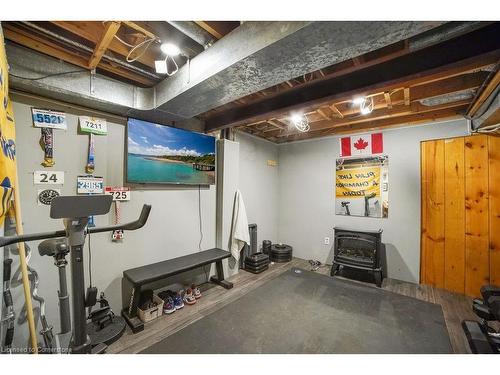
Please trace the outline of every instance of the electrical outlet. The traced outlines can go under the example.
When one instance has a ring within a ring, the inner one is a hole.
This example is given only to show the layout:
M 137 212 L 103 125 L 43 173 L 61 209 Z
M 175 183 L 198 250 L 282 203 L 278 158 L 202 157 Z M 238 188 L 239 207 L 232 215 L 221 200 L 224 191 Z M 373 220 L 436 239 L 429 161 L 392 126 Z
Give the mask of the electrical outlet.
M 324 243 L 325 245 L 329 245 L 330 243 L 330 238 L 329 237 L 325 237 L 324 239 Z

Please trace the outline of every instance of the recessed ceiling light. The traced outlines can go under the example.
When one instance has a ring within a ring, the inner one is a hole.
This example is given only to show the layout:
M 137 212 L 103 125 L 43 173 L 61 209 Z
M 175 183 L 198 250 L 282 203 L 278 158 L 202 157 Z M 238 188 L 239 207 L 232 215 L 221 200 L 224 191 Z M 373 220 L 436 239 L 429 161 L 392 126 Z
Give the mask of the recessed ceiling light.
M 169 56 L 175 56 L 179 55 L 181 51 L 180 51 L 179 47 L 172 43 L 163 43 L 160 48 L 162 52 Z

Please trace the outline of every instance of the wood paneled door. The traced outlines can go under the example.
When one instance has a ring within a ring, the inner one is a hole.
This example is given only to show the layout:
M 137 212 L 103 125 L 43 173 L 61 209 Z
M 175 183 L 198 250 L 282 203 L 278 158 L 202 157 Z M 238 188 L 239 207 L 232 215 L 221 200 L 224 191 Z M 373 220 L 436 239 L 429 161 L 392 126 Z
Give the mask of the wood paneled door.
M 473 135 L 473 136 L 425 141 L 421 143 L 421 258 L 420 281 L 425 284 L 472 296 L 478 296 L 480 287 L 486 283 L 500 285 L 500 137 L 487 135 Z

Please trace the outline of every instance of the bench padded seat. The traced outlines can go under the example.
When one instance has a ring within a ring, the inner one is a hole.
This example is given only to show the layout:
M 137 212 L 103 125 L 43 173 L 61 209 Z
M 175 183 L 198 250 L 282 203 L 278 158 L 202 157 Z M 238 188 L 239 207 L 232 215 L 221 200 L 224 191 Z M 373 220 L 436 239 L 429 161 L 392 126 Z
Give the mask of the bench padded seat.
M 230 252 L 217 248 L 211 249 L 167 260 L 127 270 L 123 272 L 123 276 L 130 281 L 133 285 L 138 286 L 166 278 L 193 269 L 222 260 L 231 256 Z

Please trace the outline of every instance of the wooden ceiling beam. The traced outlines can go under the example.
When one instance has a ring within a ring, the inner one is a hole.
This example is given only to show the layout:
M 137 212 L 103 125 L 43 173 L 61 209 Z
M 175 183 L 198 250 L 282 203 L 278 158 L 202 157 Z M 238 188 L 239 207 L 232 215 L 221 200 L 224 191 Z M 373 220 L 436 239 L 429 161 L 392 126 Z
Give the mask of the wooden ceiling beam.
M 409 77 L 383 87 L 382 85 L 376 85 L 372 90 L 368 89 L 362 92 L 358 91 L 351 91 L 339 96 L 332 100 L 336 103 L 334 104 L 351 101 L 355 95 L 373 95 L 379 92 L 381 87 L 387 90 L 395 90 L 403 86 L 411 86 L 413 91 L 415 86 L 437 82 L 450 78 L 456 77 L 468 73 L 475 72 L 488 67 L 497 62 L 500 56 L 500 51 L 494 51 L 480 56 L 463 60 L 450 66 L 435 69 L 427 74 L 419 74 L 418 77 Z M 303 104 L 300 106 L 288 107 L 287 112 L 293 109 L 301 109 L 304 111 L 310 111 L 320 105 L 328 104 L 328 102 L 322 100 L 317 103 L 312 105 L 308 104 Z M 267 116 L 280 117 L 283 113 L 282 109 L 277 111 L 270 111 L 264 114 L 252 117 L 249 121 L 258 121 Z M 263 104 L 261 99 L 254 103 L 249 103 L 245 106 L 250 106 L 258 104 Z M 286 91 L 296 91 L 297 85 L 294 89 L 290 89 Z M 241 124 L 235 121 L 233 124 Z M 218 111 L 216 115 L 221 115 Z
M 315 111 L 318 113 L 326 120 L 331 120 L 331 118 L 320 108 L 319 108 Z
M 296 134 L 290 137 L 284 138 L 274 138 L 273 140 L 277 143 L 283 143 L 316 138 L 334 135 L 340 135 L 389 129 L 398 127 L 415 125 L 428 122 L 437 121 L 442 121 L 448 119 L 458 118 L 463 117 L 461 113 L 465 111 L 466 105 L 454 108 L 422 113 L 417 113 L 399 117 L 379 120 L 363 123 L 345 126 L 333 129 L 328 129 L 322 132 Z
M 446 109 L 462 108 L 470 103 L 470 100 L 463 100 L 461 101 L 446 103 L 434 106 L 425 106 L 417 102 L 412 103 L 410 107 L 405 106 L 390 109 L 386 108 L 383 108 L 379 110 L 374 110 L 371 114 L 354 118 L 345 118 L 341 120 L 320 121 L 315 123 L 310 124 L 311 129 L 308 133 L 322 132 L 326 130 L 363 123 L 392 118 L 397 118 L 413 114 L 422 113 L 434 112 Z M 287 134 L 279 131 L 269 134 L 269 136 L 286 137 L 292 136 L 299 133 L 293 129 L 290 129 Z
M 100 62 L 102 57 L 106 51 L 109 45 L 113 39 L 117 32 L 120 27 L 121 23 L 115 21 L 111 21 L 106 24 L 103 34 L 100 39 L 97 43 L 95 47 L 91 57 L 90 57 L 88 65 L 89 69 L 95 69 Z
M 386 102 L 387 108 L 392 109 L 392 105 L 391 94 L 387 91 L 385 92 L 384 93 L 384 97 Z
M 480 91 L 467 111 L 467 115 L 470 117 L 474 116 L 483 103 L 484 103 L 493 92 L 500 84 L 500 69 L 498 69 L 499 62 L 497 65 L 497 71 L 493 76 Z
M 276 119 L 271 119 L 267 122 L 279 129 L 283 129 L 282 130 L 287 128 L 287 125 L 280 121 Z
M 412 87 L 412 101 L 415 102 L 424 99 L 476 88 L 480 86 L 489 73 L 484 71 L 480 71 L 473 73 L 467 73 L 462 75 L 449 78 L 439 81 L 432 81 L 431 83 Z M 351 101 L 344 101 L 339 103 L 330 104 L 329 107 L 337 118 L 345 118 L 347 122 L 350 116 L 359 116 L 359 107 L 353 106 Z M 374 111 L 385 108 L 387 108 L 387 101 L 386 97 L 389 92 L 385 90 L 384 94 L 379 94 L 376 96 L 372 96 L 374 100 Z M 403 88 L 392 91 L 391 96 L 391 110 L 395 106 L 404 104 Z M 309 118 L 311 125 L 326 118 L 317 116 L 317 119 Z M 339 109 L 339 104 L 345 107 L 341 112 Z
M 158 37 L 152 32 L 134 22 L 130 21 L 122 21 L 125 25 L 147 36 L 148 38 L 153 39 L 158 39 Z
M 401 87 L 406 87 L 427 81 L 432 75 L 437 79 L 442 79 L 448 76 L 461 74 L 466 70 L 468 65 L 481 65 L 486 60 L 496 62 L 500 56 L 499 23 L 494 23 L 471 32 L 419 50 L 413 51 L 385 62 L 356 71 L 350 74 L 339 77 L 316 80 L 265 98 L 240 108 L 227 110 L 206 119 L 206 130 L 209 131 L 256 121 L 262 118 L 276 117 L 285 111 L 291 111 L 305 108 L 306 112 L 310 108 L 333 102 L 338 98 L 358 94 L 363 94 L 367 91 L 386 90 Z
M 48 40 L 26 31 L 25 30 L 9 24 L 2 25 L 5 37 L 5 38 L 21 45 L 37 51 L 86 69 L 88 68 L 88 60 L 85 54 L 81 54 L 64 50 L 61 46 Z
M 414 101 L 447 94 L 454 93 L 466 90 L 480 87 L 488 76 L 490 72 L 484 71 L 476 71 L 478 72 L 468 73 L 451 77 L 437 81 L 432 81 L 428 83 L 411 87 L 411 101 Z
M 99 40 L 99 35 L 101 35 L 104 29 L 103 25 L 99 22 L 90 21 L 86 22 L 68 21 L 51 21 L 51 23 L 64 30 L 89 41 L 95 44 L 97 44 Z M 129 54 L 131 48 L 122 43 L 115 38 L 113 38 L 108 45 L 108 50 L 125 57 Z M 158 57 L 156 53 L 149 48 L 142 56 L 137 59 L 137 61 L 154 69 L 154 61 Z
M 206 31 L 210 34 L 217 39 L 221 39 L 224 35 L 220 32 L 214 27 L 213 23 L 209 23 L 208 21 L 194 21 L 195 23 Z
M 404 102 L 405 106 L 409 106 L 410 104 L 410 89 L 409 87 L 405 87 L 404 90 Z
M 4 32 L 5 38 L 17 43 L 26 47 L 72 64 L 82 68 L 88 69 L 88 54 L 74 52 L 70 52 L 59 45 L 37 35 L 9 24 L 2 25 Z M 101 60 L 101 64 L 97 67 L 103 70 L 130 80 L 145 86 L 151 86 L 156 82 L 143 76 L 107 63 Z
M 331 104 L 330 107 L 330 108 L 339 118 L 343 118 L 344 116 L 344 114 L 337 108 L 335 104 Z

